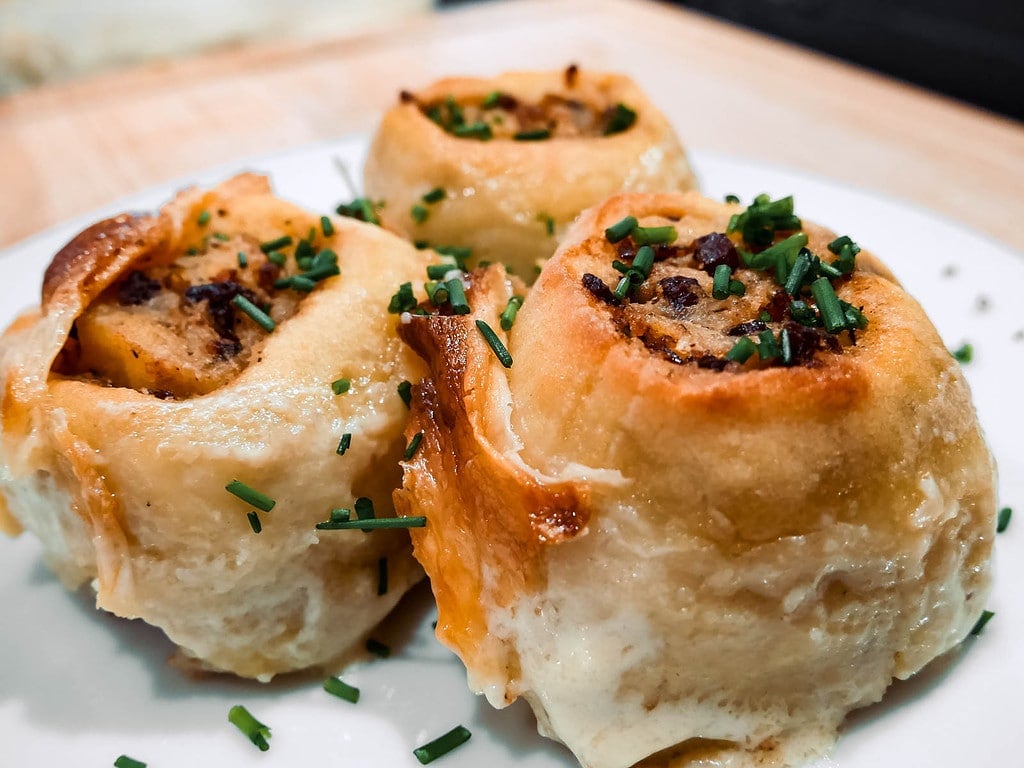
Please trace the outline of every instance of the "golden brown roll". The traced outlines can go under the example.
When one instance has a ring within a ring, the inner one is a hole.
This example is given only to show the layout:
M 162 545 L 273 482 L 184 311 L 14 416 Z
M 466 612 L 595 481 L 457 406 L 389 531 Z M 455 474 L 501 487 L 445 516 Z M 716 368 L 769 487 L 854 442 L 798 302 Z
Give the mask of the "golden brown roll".
M 47 561 L 69 588 L 93 579 L 99 608 L 156 625 L 201 666 L 265 680 L 281 672 L 338 662 L 421 576 L 405 531 L 316 530 L 335 508 L 351 508 L 358 497 L 373 501 L 378 516 L 392 516 L 391 492 L 399 483 L 406 406 L 396 387 L 420 374 L 421 364 L 398 339 L 386 304 L 395 284 L 423 272 L 423 256 L 409 244 L 378 228 L 348 220 L 326 220 L 274 197 L 262 176 L 241 175 L 211 190 L 184 191 L 156 215 L 121 215 L 89 227 L 57 254 L 45 275 L 40 312 L 20 319 L 0 339 L 3 412 L 0 439 L 0 497 L 8 508 L 7 529 L 25 526 L 42 540 Z M 237 480 L 276 502 L 246 501 L 225 489 Z M 274 328 L 269 332 L 240 307 L 243 299 L 268 312 Z
M 748 210 L 688 195 L 620 195 L 583 213 L 531 291 L 508 334 L 498 325 L 513 289 L 497 265 L 471 273 L 468 316 L 413 317 L 399 331 L 427 361 L 431 372 L 415 394 L 409 434 L 424 433 L 395 500 L 400 513 L 427 515 L 427 527 L 413 534 L 415 553 L 431 580 L 439 608 L 438 634 L 466 663 L 471 687 L 500 708 L 522 695 L 533 707 L 543 733 L 564 742 L 587 768 L 669 765 L 792 765 L 829 747 L 846 712 L 878 700 L 893 678 L 906 678 L 963 640 L 985 606 L 994 526 L 994 470 L 963 376 L 921 308 L 879 262 L 850 241 L 795 219 L 790 201 L 761 198 Z M 492 350 L 479 323 L 486 323 L 507 349 Z
M 532 283 L 539 262 L 553 254 L 557 241 L 580 211 L 619 191 L 670 191 L 694 188 L 696 183 L 684 152 L 669 123 L 627 76 L 581 71 L 574 66 L 564 71 L 507 73 L 493 78 L 453 78 L 441 80 L 415 93 L 403 92 L 399 103 L 386 113 L 371 145 L 365 168 L 366 195 L 384 204 L 379 213 L 387 227 L 415 242 L 472 248 L 473 262 L 503 261 L 511 271 Z

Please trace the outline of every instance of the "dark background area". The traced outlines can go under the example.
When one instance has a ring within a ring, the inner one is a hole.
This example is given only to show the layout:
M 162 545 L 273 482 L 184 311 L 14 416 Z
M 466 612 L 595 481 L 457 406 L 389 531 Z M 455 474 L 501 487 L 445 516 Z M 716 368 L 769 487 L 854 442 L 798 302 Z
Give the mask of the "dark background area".
M 674 0 L 678 4 L 773 35 L 1019 119 L 1024 119 L 1024 0 L 819 0 Z
M 696 10 L 875 70 L 1019 120 L 1024 120 L 1024 0 L 661 0 Z M 438 0 L 439 5 L 457 5 L 467 0 Z

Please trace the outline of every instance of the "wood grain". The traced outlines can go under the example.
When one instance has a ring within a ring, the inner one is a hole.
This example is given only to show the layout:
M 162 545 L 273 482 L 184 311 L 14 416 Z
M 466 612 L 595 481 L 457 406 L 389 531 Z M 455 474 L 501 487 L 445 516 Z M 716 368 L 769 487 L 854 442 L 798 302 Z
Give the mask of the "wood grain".
M 388 30 L 317 43 L 292 42 L 245 46 L 185 60 L 166 62 L 16 95 L 0 103 L 0 174 L 5 196 L 0 212 L 0 246 L 151 185 L 250 156 L 371 129 L 401 87 L 415 87 L 442 75 L 563 66 L 571 60 L 590 68 L 621 70 L 635 77 L 675 123 L 688 146 L 800 169 L 920 204 L 1024 251 L 1024 234 L 1017 222 L 1024 205 L 1024 128 L 1020 124 L 682 9 L 636 0 L 521 0 L 481 4 L 411 17 Z

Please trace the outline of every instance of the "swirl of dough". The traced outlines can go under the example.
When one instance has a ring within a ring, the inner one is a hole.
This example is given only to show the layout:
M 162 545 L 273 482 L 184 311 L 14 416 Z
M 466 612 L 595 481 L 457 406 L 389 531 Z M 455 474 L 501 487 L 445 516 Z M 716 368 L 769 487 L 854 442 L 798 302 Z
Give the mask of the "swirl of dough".
M 580 211 L 619 191 L 687 190 L 697 185 L 683 149 L 667 120 L 629 78 L 620 75 L 593 73 L 571 67 L 565 71 L 507 73 L 493 78 L 448 78 L 415 93 L 403 92 L 399 104 L 386 112 L 372 142 L 365 169 L 365 190 L 372 199 L 385 202 L 380 214 L 385 226 L 407 238 L 437 246 L 471 247 L 474 261 L 501 261 L 522 279 L 533 282 L 539 262 L 553 254 L 558 240 Z
M 274 197 L 264 176 L 242 175 L 208 191 L 187 190 L 154 215 L 121 215 L 89 227 L 58 253 L 46 273 L 40 310 L 17 321 L 0 340 L 3 417 L 0 439 L 0 494 L 9 509 L 8 529 L 23 525 L 41 538 L 47 561 L 69 588 L 94 579 L 99 607 L 124 617 L 138 617 L 162 629 L 193 664 L 265 680 L 281 672 L 341 662 L 421 576 L 405 531 L 318 531 L 315 524 L 360 496 L 374 500 L 378 516 L 392 516 L 391 492 L 399 483 L 406 408 L 396 389 L 401 380 L 417 378 L 423 366 L 398 338 L 385 307 L 394 284 L 423 272 L 424 255 L 378 227 L 337 219 L 323 227 L 319 217 Z M 233 479 L 247 484 L 276 501 L 271 511 L 260 511 L 225 490 Z M 269 333 L 233 303 L 236 295 L 267 311 L 276 327 Z M 382 560 L 388 569 L 387 594 L 377 594 Z M 350 391 L 336 395 L 331 382 L 349 379 Z M 352 435 L 343 456 L 338 442 L 345 433 Z
M 533 707 L 543 733 L 563 741 L 586 767 L 794 764 L 829 747 L 846 712 L 879 700 L 892 679 L 908 677 L 963 640 L 985 606 L 996 505 L 993 462 L 978 425 L 965 379 L 923 311 L 873 256 L 860 252 L 854 270 L 831 281 L 849 327 L 830 334 L 805 313 L 825 312 L 804 287 L 788 295 L 772 270 L 745 266 L 793 236 L 828 269 L 833 234 L 799 221 L 754 248 L 729 227 L 741 209 L 689 194 L 619 195 L 583 213 L 541 275 L 503 339 L 513 363 L 506 369 L 474 325 L 479 319 L 495 330 L 513 288 L 497 265 L 470 274 L 470 315 L 414 318 L 399 331 L 427 362 L 431 373 L 414 394 L 411 433 L 425 433 L 395 501 L 401 514 L 425 514 L 428 526 L 413 534 L 415 553 L 431 580 L 439 607 L 438 636 L 463 658 L 472 688 L 500 707 L 523 695 Z M 673 230 L 636 283 L 618 291 L 620 278 L 640 261 L 633 235 L 611 243 L 605 231 L 628 216 L 637 218 L 635 234 Z M 716 299 L 713 274 L 725 262 L 745 288 Z M 731 353 L 743 345 L 758 351 L 750 357 Z

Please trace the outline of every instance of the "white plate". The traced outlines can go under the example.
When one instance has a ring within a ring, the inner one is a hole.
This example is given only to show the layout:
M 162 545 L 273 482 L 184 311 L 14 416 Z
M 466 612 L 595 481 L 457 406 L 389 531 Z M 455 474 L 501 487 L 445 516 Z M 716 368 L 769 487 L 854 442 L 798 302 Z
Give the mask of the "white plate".
M 95 611 L 89 590 L 67 594 L 41 563 L 38 543 L 28 536 L 0 542 L 0 606 L 5 613 L 0 640 L 0 766 L 108 766 L 123 752 L 152 766 L 345 766 L 349 768 L 415 768 L 414 748 L 460 723 L 471 729 L 473 739 L 438 763 L 448 768 L 568 768 L 576 763 L 563 748 L 536 735 L 530 710 L 522 703 L 498 713 L 467 692 L 462 666 L 432 638 L 430 593 L 422 587 L 400 606 L 401 614 L 377 634 L 395 648 L 392 658 L 354 666 L 343 677 L 363 690 L 357 706 L 324 694 L 319 679 L 292 679 L 264 685 L 224 678 L 193 681 L 164 664 L 172 647 L 157 629 Z M 1024 501 L 1024 452 L 1015 449 L 1024 432 L 1024 416 L 1017 402 L 1024 324 L 1017 292 L 1024 283 L 1024 261 L 1007 249 L 929 213 L 839 184 L 772 167 L 698 152 L 693 155 L 707 194 L 716 198 L 733 191 L 748 200 L 756 193 L 795 194 L 799 214 L 848 234 L 883 258 L 930 313 L 950 348 L 972 341 L 976 359 L 966 367 L 981 418 L 1000 466 L 1002 503 L 1012 505 Z M 1018 700 L 1024 684 L 1024 619 L 1014 586 L 1024 583 L 1024 520 L 1018 518 L 997 541 L 996 588 L 989 607 L 998 613 L 984 633 L 910 682 L 894 685 L 883 703 L 853 715 L 833 755 L 816 765 L 842 768 L 1004 766 L 1018 764 Z M 189 182 L 213 183 L 242 168 L 269 172 L 280 195 L 322 212 L 352 197 L 332 159 L 341 158 L 358 176 L 366 146 L 364 138 L 313 146 L 215 170 Z M 55 251 L 88 223 L 118 211 L 156 208 L 184 182 L 164 185 L 27 240 L 1 253 L 0 325 L 37 300 L 42 271 Z M 227 720 L 228 708 L 241 702 L 273 730 L 270 752 L 260 754 Z

